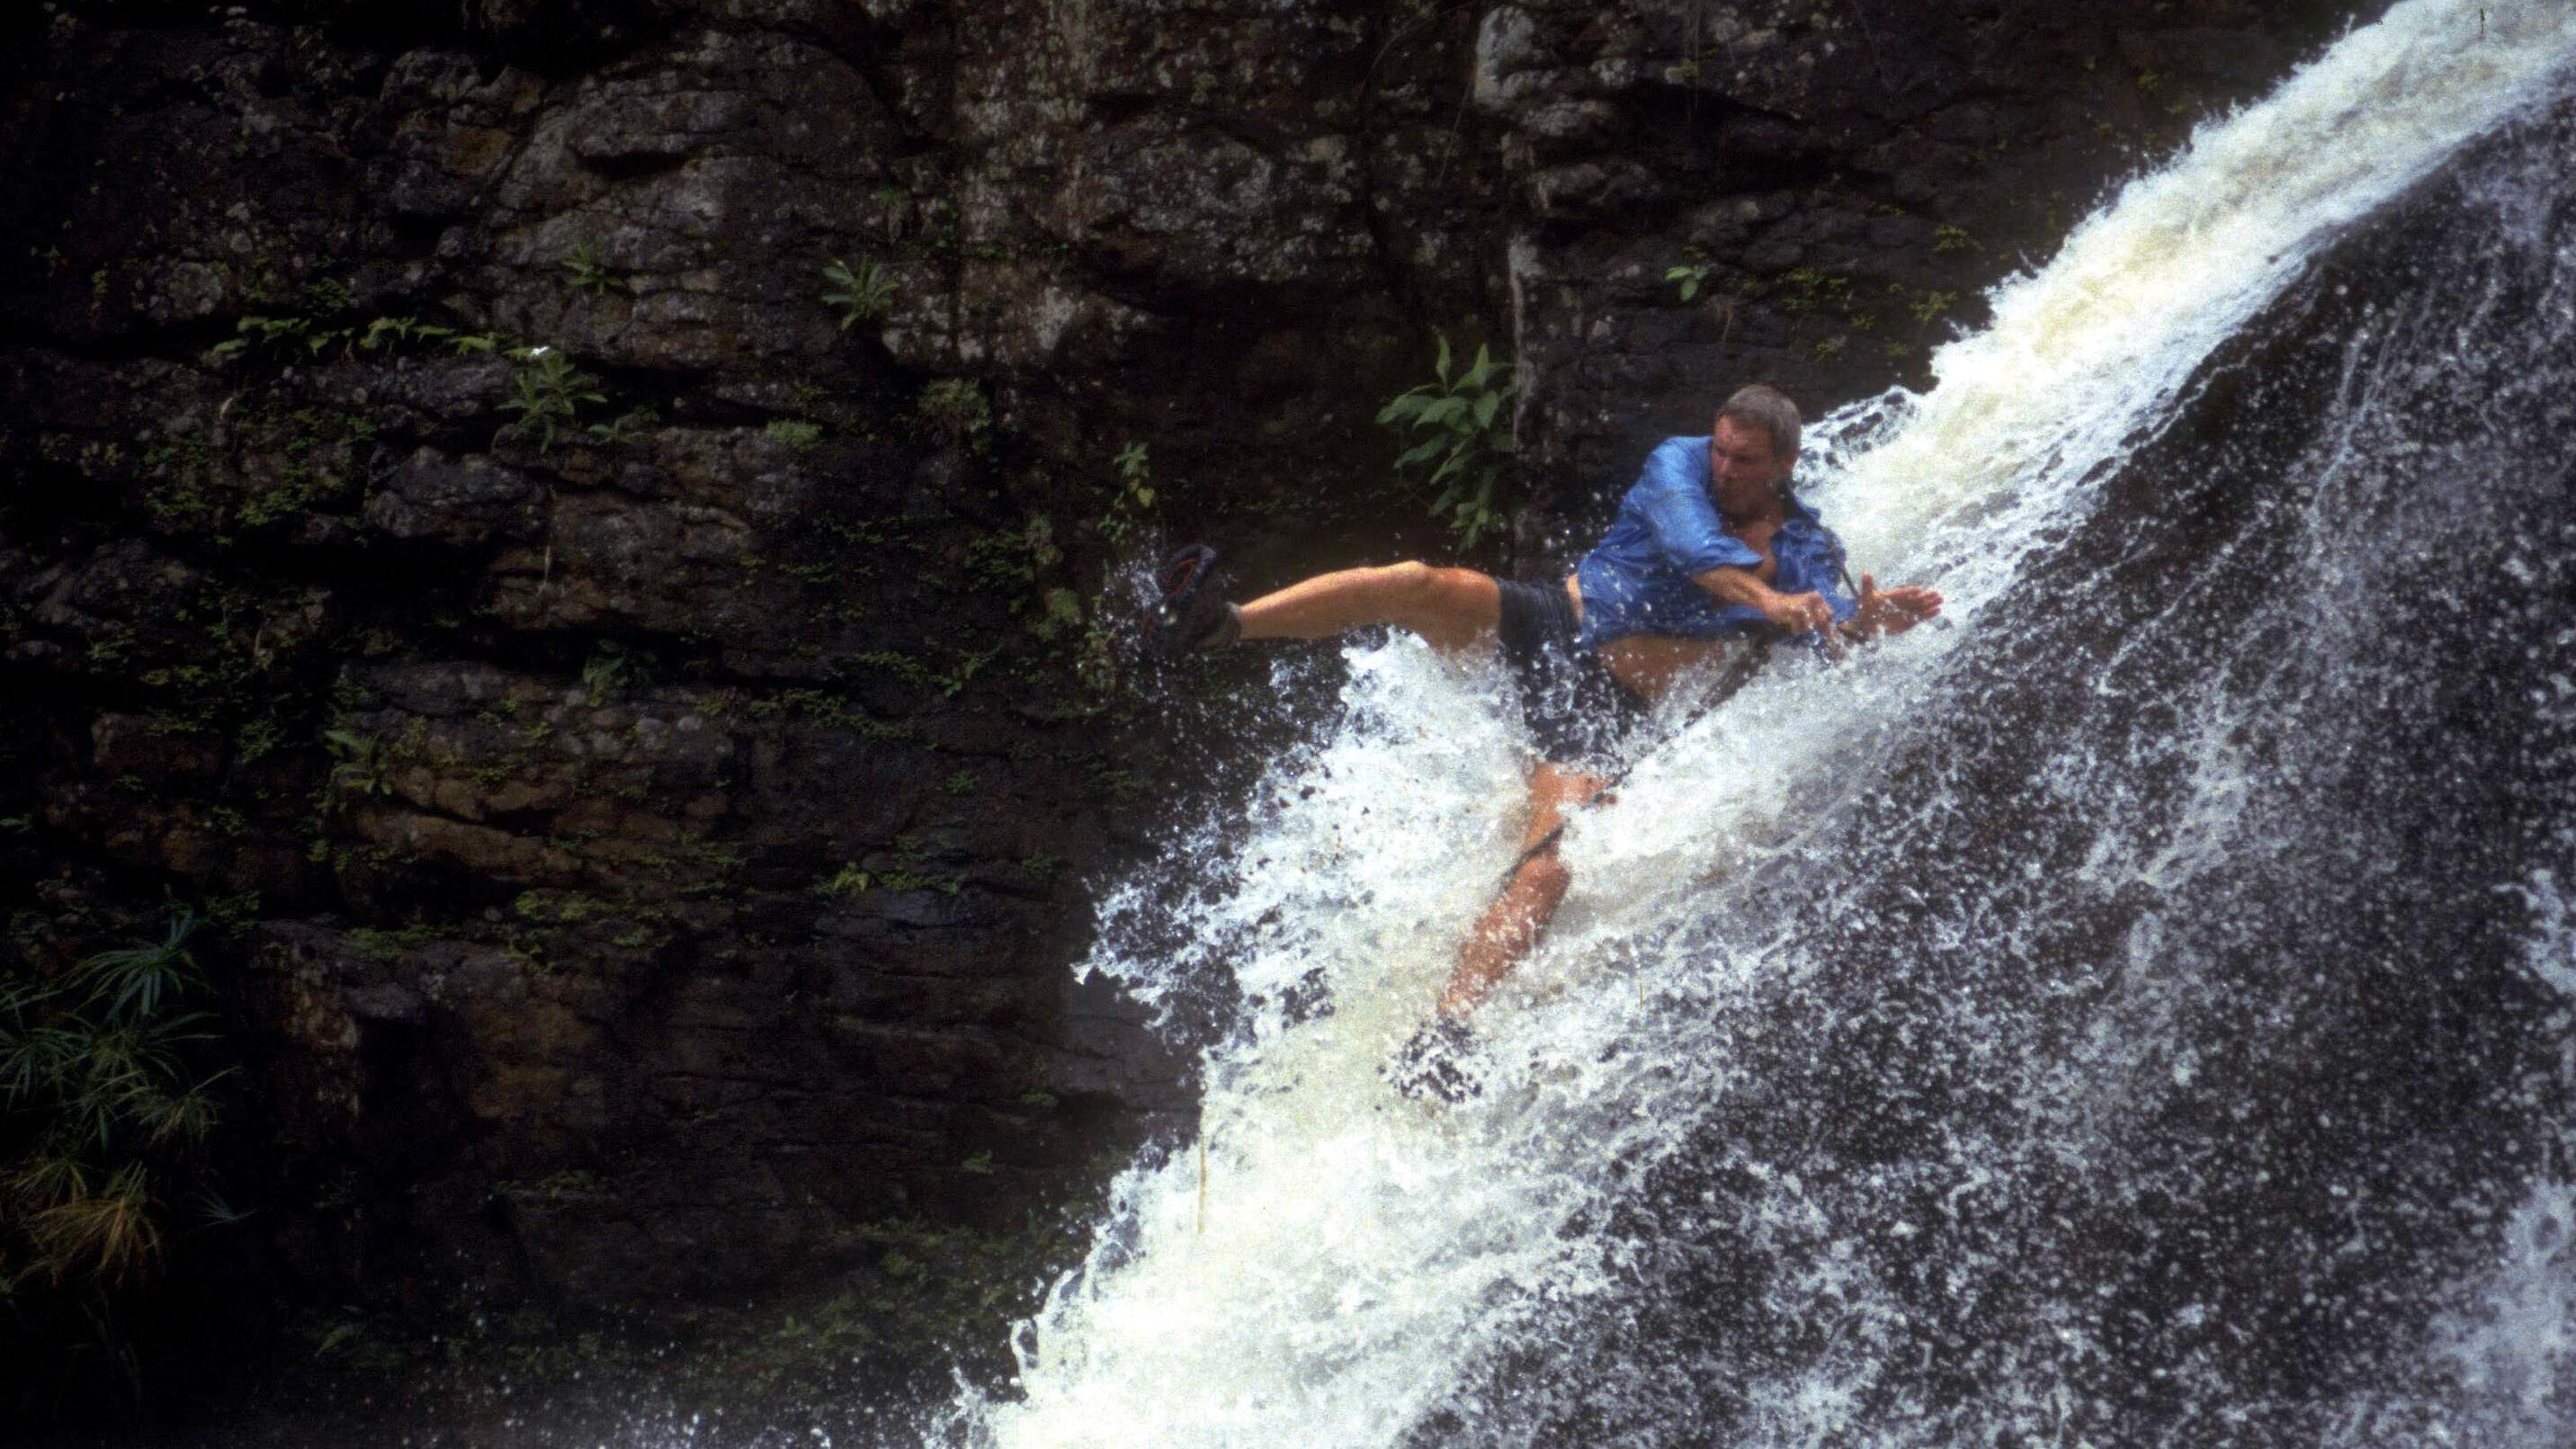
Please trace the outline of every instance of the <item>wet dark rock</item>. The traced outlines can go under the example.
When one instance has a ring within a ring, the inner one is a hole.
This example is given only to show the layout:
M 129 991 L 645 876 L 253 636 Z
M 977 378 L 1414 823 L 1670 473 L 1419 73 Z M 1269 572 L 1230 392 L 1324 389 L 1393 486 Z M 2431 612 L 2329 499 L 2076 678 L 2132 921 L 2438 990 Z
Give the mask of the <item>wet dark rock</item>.
M 367 523 L 394 538 L 467 547 L 534 532 L 525 507 L 537 494 L 534 485 L 523 475 L 478 456 L 457 459 L 424 447 L 382 480 L 364 508 Z

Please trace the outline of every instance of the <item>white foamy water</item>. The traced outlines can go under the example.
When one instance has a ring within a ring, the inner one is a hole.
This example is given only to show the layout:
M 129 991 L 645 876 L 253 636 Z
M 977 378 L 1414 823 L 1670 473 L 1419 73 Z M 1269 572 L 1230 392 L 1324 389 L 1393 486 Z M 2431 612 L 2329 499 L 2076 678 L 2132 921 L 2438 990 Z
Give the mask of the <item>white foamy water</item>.
M 1208 1054 L 1202 1140 L 1126 1174 L 1099 1248 L 1021 1333 L 1020 1399 L 961 1403 L 948 1433 L 992 1446 L 1364 1446 L 1398 1444 L 1498 1353 L 1548 1354 L 1553 1323 L 1619 1282 L 1634 1240 L 1592 1231 L 1594 1215 L 1681 1148 L 1680 1128 L 1742 1085 L 1714 1035 L 1733 1001 L 1782 965 L 1763 941 L 1710 937 L 1703 919 L 1870 784 L 1872 758 L 2060 526 L 2088 510 L 2103 470 L 2156 426 L 2195 367 L 2296 278 L 2323 245 L 2539 94 L 2576 54 L 2576 4 L 2416 3 L 2347 38 L 2265 103 L 2204 130 L 2171 166 L 2128 187 L 2042 271 L 1998 291 L 1990 330 L 1942 350 L 1930 394 L 1886 399 L 1821 424 L 1805 493 L 1879 577 L 1936 584 L 1951 616 L 1844 668 L 1779 658 L 1736 699 L 1703 719 L 1677 712 L 1614 802 L 1579 819 L 1563 846 L 1576 887 L 1543 948 L 1480 1016 L 1487 1090 L 1455 1109 L 1407 1101 L 1384 1086 L 1379 1070 L 1425 1015 L 1466 929 L 1513 855 L 1523 744 L 1485 681 L 1407 640 L 1352 649 L 1343 725 L 1270 771 L 1245 829 L 1187 844 L 1206 883 L 1171 922 L 1144 890 L 1112 896 L 1095 960 L 1149 1001 L 1224 1004 L 1238 1028 Z M 1864 1260 L 1825 1248 L 1798 1258 L 1767 1291 L 1840 1307 L 1836 1338 L 1795 1374 L 1741 1384 L 1746 1443 L 1857 1442 L 1887 1324 Z M 2123 870 L 2202 870 L 2232 825 L 2226 737 L 2210 732 L 2206 798 L 2183 831 Z M 1753 1241 L 1805 1231 L 1807 1185 L 1773 1174 Z M 2536 1321 L 2557 1299 L 2503 1302 L 2495 1323 Z M 1141 955 L 1121 943 L 1178 936 L 1191 947 Z M 2564 1267 L 2535 1224 L 2527 1257 Z M 1480 1442 L 1517 1443 L 1514 1425 L 1482 1423 Z

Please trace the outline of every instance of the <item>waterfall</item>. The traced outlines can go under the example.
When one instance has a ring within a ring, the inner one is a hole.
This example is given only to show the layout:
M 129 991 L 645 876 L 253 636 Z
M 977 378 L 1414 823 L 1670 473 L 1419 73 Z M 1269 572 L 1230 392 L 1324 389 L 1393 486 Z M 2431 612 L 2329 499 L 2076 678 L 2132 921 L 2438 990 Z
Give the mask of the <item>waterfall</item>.
M 1873 573 L 1941 588 L 1948 617 L 1840 665 L 1784 656 L 1723 707 L 1655 719 L 1633 776 L 1565 836 L 1576 887 L 1541 950 L 1478 1016 L 1483 1094 L 1456 1107 L 1394 1095 L 1379 1071 L 1424 1016 L 1462 935 L 1513 856 L 1524 744 L 1490 674 L 1445 664 L 1411 639 L 1353 642 L 1336 717 L 1266 771 L 1240 824 L 1172 842 L 1185 899 L 1137 884 L 1108 896 L 1092 960 L 1204 1047 L 1201 1135 L 1125 1172 L 1092 1254 L 1019 1332 L 1015 1391 L 963 1398 L 932 1433 L 961 1443 L 1018 1446 L 2556 1444 L 2576 1441 L 2576 933 L 2576 192 L 2576 5 L 2408 0 L 2116 197 L 2045 268 L 1996 292 L 1993 326 L 1940 352 L 1933 389 L 1848 409 L 1812 428 L 1803 491 Z

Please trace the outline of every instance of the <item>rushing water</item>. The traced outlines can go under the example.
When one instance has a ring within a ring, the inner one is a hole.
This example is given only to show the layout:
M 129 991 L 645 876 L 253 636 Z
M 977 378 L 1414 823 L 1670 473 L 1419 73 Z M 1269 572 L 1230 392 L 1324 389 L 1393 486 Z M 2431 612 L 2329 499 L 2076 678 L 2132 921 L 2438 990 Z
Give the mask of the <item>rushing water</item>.
M 1720 710 L 1663 718 L 1634 776 L 1565 838 L 1576 887 L 1542 950 L 1481 1014 L 1483 1095 L 1453 1108 L 1393 1095 L 1379 1070 L 1424 1015 L 1463 933 L 1512 855 L 1523 744 L 1488 676 L 1442 664 L 1412 640 L 1353 643 L 1338 717 L 1260 782 L 1247 824 L 1173 845 L 1195 886 L 1113 894 L 1094 959 L 1205 1046 L 1202 1138 L 1128 1172 L 1092 1257 L 1020 1332 L 1017 1393 L 959 1403 L 940 1437 L 1017 1446 L 2571 1444 L 2576 1428 L 2576 655 L 2576 4 L 2409 2 L 2119 196 L 2045 269 L 1998 292 L 1993 326 L 1936 359 L 1937 385 L 1828 419 L 1802 473 L 1807 494 L 1874 573 L 1942 588 L 1948 618 L 1840 666 L 1783 658 Z

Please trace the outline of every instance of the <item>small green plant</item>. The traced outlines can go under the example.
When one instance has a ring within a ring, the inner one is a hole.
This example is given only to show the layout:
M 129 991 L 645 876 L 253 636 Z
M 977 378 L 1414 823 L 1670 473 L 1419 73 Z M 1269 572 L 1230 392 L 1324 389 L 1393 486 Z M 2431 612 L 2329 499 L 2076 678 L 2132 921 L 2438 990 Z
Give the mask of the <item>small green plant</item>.
M 853 896 L 872 891 L 903 893 L 928 890 L 952 897 L 960 893 L 964 884 L 963 876 L 953 874 L 934 874 L 901 867 L 889 870 L 869 871 L 854 865 L 844 865 L 833 875 L 815 886 L 819 893 L 836 898 Z
M 305 290 L 306 300 L 320 309 L 317 313 L 288 316 L 247 316 L 236 321 L 236 337 L 214 345 L 207 354 L 214 360 L 228 359 L 253 347 L 276 348 L 315 357 L 336 351 L 341 357 L 352 357 L 359 352 L 396 352 L 414 343 L 457 342 L 456 329 L 423 322 L 415 316 L 373 318 L 362 329 L 353 320 L 339 326 L 327 325 L 317 317 L 349 307 L 354 301 L 345 288 L 335 283 Z
M 391 793 L 390 764 L 375 738 L 341 729 L 325 730 L 323 738 L 336 760 L 330 777 L 334 784 L 358 794 L 371 796 Z
M 1409 434 L 1429 434 L 1396 459 L 1397 471 L 1416 475 L 1436 492 L 1429 507 L 1434 516 L 1444 516 L 1462 548 L 1473 548 L 1482 537 L 1501 528 L 1506 518 L 1497 497 L 1514 448 L 1506 406 L 1515 391 L 1511 364 L 1496 361 L 1482 344 L 1471 367 L 1454 375 L 1454 353 L 1445 335 L 1439 335 L 1434 382 L 1412 388 L 1388 403 L 1377 416 L 1378 423 Z
M 599 708 L 624 693 L 630 682 L 632 660 L 625 649 L 613 641 L 601 641 L 584 665 L 579 678 L 591 708 Z
M 355 307 L 356 298 L 353 289 L 344 281 L 337 278 L 321 277 L 308 281 L 301 289 L 298 298 L 307 314 L 322 315 L 342 312 Z
M 1052 640 L 1068 629 L 1080 627 L 1085 619 L 1080 597 L 1073 589 L 1058 586 L 1047 589 L 1041 596 L 1038 616 L 1028 626 L 1031 633 L 1042 640 Z
M 630 444 L 636 440 L 640 428 L 658 422 L 658 411 L 650 407 L 638 407 L 628 411 L 607 422 L 589 424 L 584 431 L 596 443 L 602 446 L 622 446 Z
M 397 318 L 380 316 L 373 320 L 359 339 L 359 345 L 366 350 L 386 350 L 418 339 L 434 341 L 456 336 L 455 329 L 421 322 L 417 317 L 408 316 Z
M 819 425 L 807 420 L 782 418 L 770 421 L 763 430 L 769 439 L 799 454 L 810 452 L 822 441 L 823 431 Z
M 549 451 L 561 431 L 575 426 L 580 405 L 607 403 L 596 378 L 579 370 L 563 352 L 548 345 L 513 349 L 509 354 L 519 365 L 514 376 L 515 395 L 500 405 L 502 410 L 520 415 L 507 429 L 523 440 L 533 439 L 541 452 Z
M 1713 269 L 1712 265 L 1677 265 L 1670 267 L 1665 275 L 1665 280 L 1677 284 L 1679 300 L 1685 303 L 1692 301 L 1703 288 Z
M 591 293 L 596 296 L 627 289 L 626 283 L 610 271 L 598 247 L 586 240 L 574 243 L 562 259 L 561 264 L 573 288 Z
M 1128 442 L 1114 457 L 1113 465 L 1119 478 L 1110 501 L 1096 525 L 1099 534 L 1112 544 L 1121 543 L 1131 534 L 1154 504 L 1157 493 L 1151 482 L 1151 466 L 1147 446 L 1139 442 Z
M 1782 311 L 1795 315 L 1829 305 L 1847 305 L 1850 298 L 1850 277 L 1825 274 L 1812 267 L 1801 266 L 1787 273 L 1779 280 L 1783 291 L 1777 304 Z
M 835 257 L 822 269 L 826 279 L 835 285 L 836 290 L 824 294 L 822 300 L 840 312 L 840 326 L 844 331 L 859 323 L 882 317 L 890 309 L 895 292 L 892 275 L 875 261 L 863 260 L 854 269 Z
M 241 318 L 236 324 L 237 337 L 211 349 L 218 356 L 228 356 L 250 344 L 275 345 L 293 343 L 303 346 L 308 353 L 318 355 L 330 346 L 332 337 L 330 333 L 316 329 L 311 320 L 303 317 L 274 318 L 260 315 Z
M 1908 309 L 1917 322 L 1927 324 L 1941 317 L 1957 300 L 1957 295 L 1951 291 L 1928 291 L 1909 305 Z
M 859 894 L 869 890 L 874 883 L 871 874 L 855 865 L 845 864 L 830 877 L 814 887 L 819 893 L 836 898 Z
M 1935 228 L 1933 246 L 1934 252 L 1948 252 L 1980 249 L 1980 245 L 1971 233 L 1958 225 L 1944 225 Z
M 919 428 L 928 435 L 979 454 L 990 449 L 991 407 L 980 385 L 970 378 L 939 379 L 925 386 L 917 400 L 914 417 Z
M 534 1190 L 553 1200 L 559 1201 L 565 1197 L 595 1194 L 605 1190 L 609 1183 L 602 1175 L 592 1170 L 580 1168 L 567 1168 L 551 1174 L 534 1184 Z

